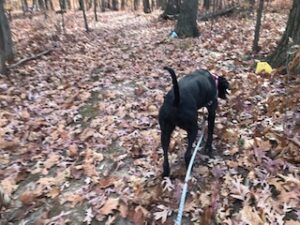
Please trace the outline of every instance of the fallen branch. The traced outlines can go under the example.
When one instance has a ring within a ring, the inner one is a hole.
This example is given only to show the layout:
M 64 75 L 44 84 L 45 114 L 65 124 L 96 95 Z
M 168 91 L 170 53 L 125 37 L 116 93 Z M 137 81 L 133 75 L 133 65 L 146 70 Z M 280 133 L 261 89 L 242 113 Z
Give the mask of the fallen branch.
M 23 64 L 31 60 L 37 59 L 38 58 L 44 55 L 45 55 L 49 54 L 52 50 L 53 49 L 50 49 L 46 50 L 42 52 L 27 58 L 22 59 L 16 63 L 8 66 L 8 69 L 12 69 L 17 67 L 18 66 Z
M 236 8 L 237 7 L 232 7 L 225 9 L 221 11 L 219 11 L 212 13 L 207 14 L 199 18 L 198 20 L 203 21 L 207 21 L 207 20 L 222 16 L 228 15 L 232 13 Z

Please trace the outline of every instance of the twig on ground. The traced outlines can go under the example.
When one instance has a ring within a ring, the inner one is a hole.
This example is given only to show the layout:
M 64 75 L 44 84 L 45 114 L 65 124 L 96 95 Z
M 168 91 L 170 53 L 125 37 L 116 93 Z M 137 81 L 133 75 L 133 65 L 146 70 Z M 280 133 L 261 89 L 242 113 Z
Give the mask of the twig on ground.
M 44 55 L 45 55 L 49 54 L 52 50 L 53 49 L 49 49 L 47 50 L 46 50 L 42 52 L 27 58 L 22 59 L 16 63 L 13 64 L 8 66 L 8 69 L 12 69 L 17 67 L 18 66 L 23 64 L 31 60 L 37 59 L 38 58 Z

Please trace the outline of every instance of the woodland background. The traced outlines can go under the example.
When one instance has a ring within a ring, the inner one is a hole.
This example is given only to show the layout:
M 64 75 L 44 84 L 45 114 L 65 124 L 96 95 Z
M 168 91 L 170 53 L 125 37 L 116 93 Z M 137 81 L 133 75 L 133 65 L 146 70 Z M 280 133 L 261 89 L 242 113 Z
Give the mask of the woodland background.
M 201 67 L 227 78 L 232 86 L 228 101 L 221 101 L 216 120 L 214 159 L 208 159 L 201 153 L 197 155 L 184 212 L 183 224 L 278 224 L 293 225 L 300 224 L 300 180 L 299 127 L 300 123 L 299 64 L 300 59 L 299 46 L 299 1 L 199 1 L 196 10 L 196 27 L 199 33 L 197 37 L 174 38 L 169 35 L 176 27 L 182 11 L 177 7 L 178 1 L 143 1 L 80 1 L 6 1 L 0 0 L 1 39 L 0 109 L 0 224 L 36 225 L 65 224 L 174 224 L 185 174 L 185 167 L 183 158 L 186 142 L 186 133 L 179 129 L 174 132 L 170 149 L 171 179 L 162 179 L 162 154 L 157 116 L 164 95 L 171 87 L 170 76 L 161 69 L 166 65 L 173 67 L 180 77 Z M 267 61 L 274 52 L 284 52 L 284 62 L 281 57 L 272 73 L 255 73 L 257 60 Z M 289 30 L 288 43 L 282 44 L 289 23 L 297 28 Z M 258 34 L 257 46 L 254 45 L 255 33 Z M 257 21 L 261 21 L 261 27 L 257 30 Z M 206 112 L 200 111 L 200 120 Z

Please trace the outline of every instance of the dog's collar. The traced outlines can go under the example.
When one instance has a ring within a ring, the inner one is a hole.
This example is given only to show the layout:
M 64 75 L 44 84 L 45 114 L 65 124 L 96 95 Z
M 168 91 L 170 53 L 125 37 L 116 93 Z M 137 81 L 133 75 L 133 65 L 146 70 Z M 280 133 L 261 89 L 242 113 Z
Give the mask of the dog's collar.
M 216 100 L 218 97 L 218 82 L 219 76 L 215 74 L 211 73 L 212 76 L 215 81 L 216 87 Z M 207 106 L 211 106 L 213 104 L 213 100 L 211 100 L 207 105 Z

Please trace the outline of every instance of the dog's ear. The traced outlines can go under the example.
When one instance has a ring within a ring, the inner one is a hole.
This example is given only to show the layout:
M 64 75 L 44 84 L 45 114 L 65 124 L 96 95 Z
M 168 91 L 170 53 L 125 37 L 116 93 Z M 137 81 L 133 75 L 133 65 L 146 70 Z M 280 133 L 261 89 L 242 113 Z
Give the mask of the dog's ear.
M 221 77 L 219 77 L 218 80 L 218 97 L 224 99 L 226 99 L 226 95 L 228 94 L 227 89 L 230 89 L 229 82 L 225 79 L 227 78 Z

